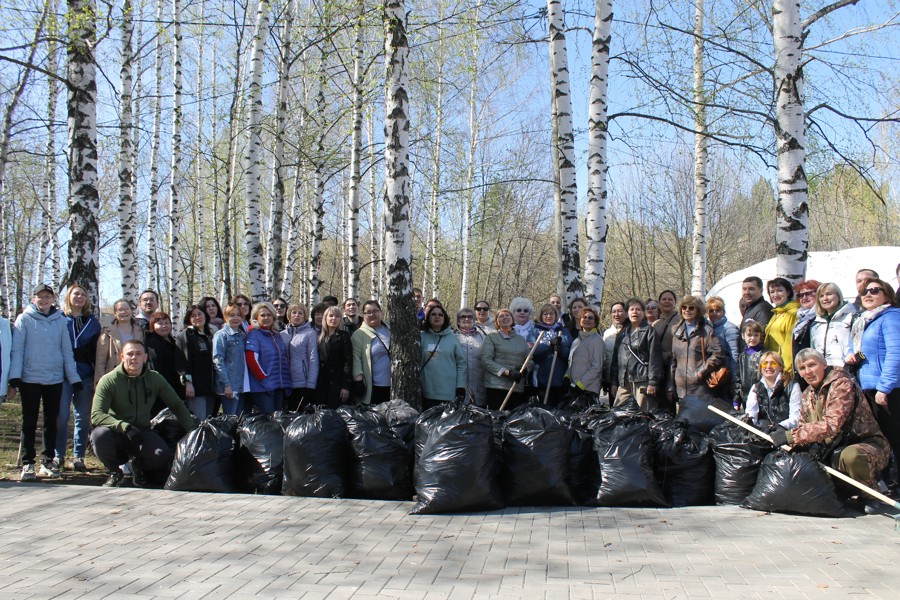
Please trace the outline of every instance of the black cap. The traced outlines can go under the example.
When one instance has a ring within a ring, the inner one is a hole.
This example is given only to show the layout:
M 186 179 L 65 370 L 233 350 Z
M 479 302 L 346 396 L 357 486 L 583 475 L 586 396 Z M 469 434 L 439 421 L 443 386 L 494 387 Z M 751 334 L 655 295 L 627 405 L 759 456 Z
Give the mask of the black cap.
M 55 295 L 53 289 L 49 285 L 45 284 L 40 284 L 33 289 L 32 297 L 36 296 L 43 292 L 48 292 L 52 295 Z

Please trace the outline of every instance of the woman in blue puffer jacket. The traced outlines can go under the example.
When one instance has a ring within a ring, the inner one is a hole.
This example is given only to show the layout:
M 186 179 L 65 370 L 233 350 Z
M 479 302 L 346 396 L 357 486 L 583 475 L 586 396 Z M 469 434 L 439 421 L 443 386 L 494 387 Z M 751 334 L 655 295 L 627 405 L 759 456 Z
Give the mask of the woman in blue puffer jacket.
M 288 361 L 290 373 L 292 390 L 290 396 L 285 400 L 284 410 L 293 412 L 298 410 L 301 406 L 314 403 L 315 393 L 319 371 L 319 355 L 317 339 L 317 332 L 307 318 L 307 311 L 305 307 L 299 304 L 293 304 L 287 310 L 288 324 L 281 333 L 288 351 Z
M 553 304 L 546 304 L 541 307 L 534 327 L 543 334 L 534 352 L 535 372 L 538 397 L 543 400 L 546 394 L 548 381 L 550 386 L 548 402 L 554 406 L 558 404 L 566 390 L 565 375 L 568 369 L 568 359 L 573 341 L 570 331 L 559 319 L 558 309 Z M 554 365 L 554 355 L 556 360 Z
M 283 339 L 274 327 L 276 313 L 274 308 L 268 301 L 255 304 L 251 312 L 251 327 L 247 335 L 245 353 L 249 375 L 249 388 L 252 402 L 260 412 L 268 414 L 281 410 L 285 391 L 291 389 L 291 382 L 287 350 Z

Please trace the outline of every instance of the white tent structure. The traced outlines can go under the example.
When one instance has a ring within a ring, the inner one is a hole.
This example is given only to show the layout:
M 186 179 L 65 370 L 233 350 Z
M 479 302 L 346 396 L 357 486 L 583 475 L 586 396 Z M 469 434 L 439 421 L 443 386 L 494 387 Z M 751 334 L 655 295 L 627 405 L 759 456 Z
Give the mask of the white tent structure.
M 855 247 L 847 250 L 828 252 L 809 252 L 807 267 L 807 279 L 815 279 L 823 283 L 828 282 L 836 283 L 842 290 L 845 300 L 851 301 L 856 298 L 855 276 L 857 271 L 863 268 L 873 269 L 878 272 L 882 279 L 892 284 L 896 290 L 898 282 L 895 270 L 900 262 L 900 246 Z M 729 321 L 736 324 L 741 322 L 739 307 L 742 283 L 745 278 L 754 275 L 761 278 L 764 283 L 776 276 L 776 259 L 772 258 L 725 276 L 712 287 L 707 296 L 719 296 L 725 301 L 726 315 Z

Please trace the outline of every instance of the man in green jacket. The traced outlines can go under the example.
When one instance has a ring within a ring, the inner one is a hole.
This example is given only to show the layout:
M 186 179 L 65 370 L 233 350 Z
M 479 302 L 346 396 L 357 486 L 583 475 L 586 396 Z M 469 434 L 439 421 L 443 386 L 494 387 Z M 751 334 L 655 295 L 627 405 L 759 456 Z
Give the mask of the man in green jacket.
M 143 472 L 169 469 L 173 457 L 172 451 L 163 439 L 150 428 L 151 410 L 158 397 L 170 408 L 186 432 L 192 430 L 196 424 L 186 405 L 162 375 L 147 368 L 148 354 L 142 341 L 132 339 L 123 344 L 120 356 L 121 364 L 100 379 L 95 392 L 91 416 L 93 428 L 91 437 L 96 455 L 110 473 L 105 487 L 120 487 L 125 477 L 120 467 L 131 458 L 135 485 L 144 486 Z

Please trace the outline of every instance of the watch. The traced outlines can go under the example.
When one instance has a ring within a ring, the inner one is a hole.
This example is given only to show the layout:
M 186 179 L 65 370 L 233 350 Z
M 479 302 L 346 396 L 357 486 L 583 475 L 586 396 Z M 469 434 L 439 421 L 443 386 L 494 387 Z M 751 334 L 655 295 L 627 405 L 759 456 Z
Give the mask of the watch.
M 189 374 L 185 373 L 181 375 L 181 380 L 183 384 L 192 383 L 192 376 Z

